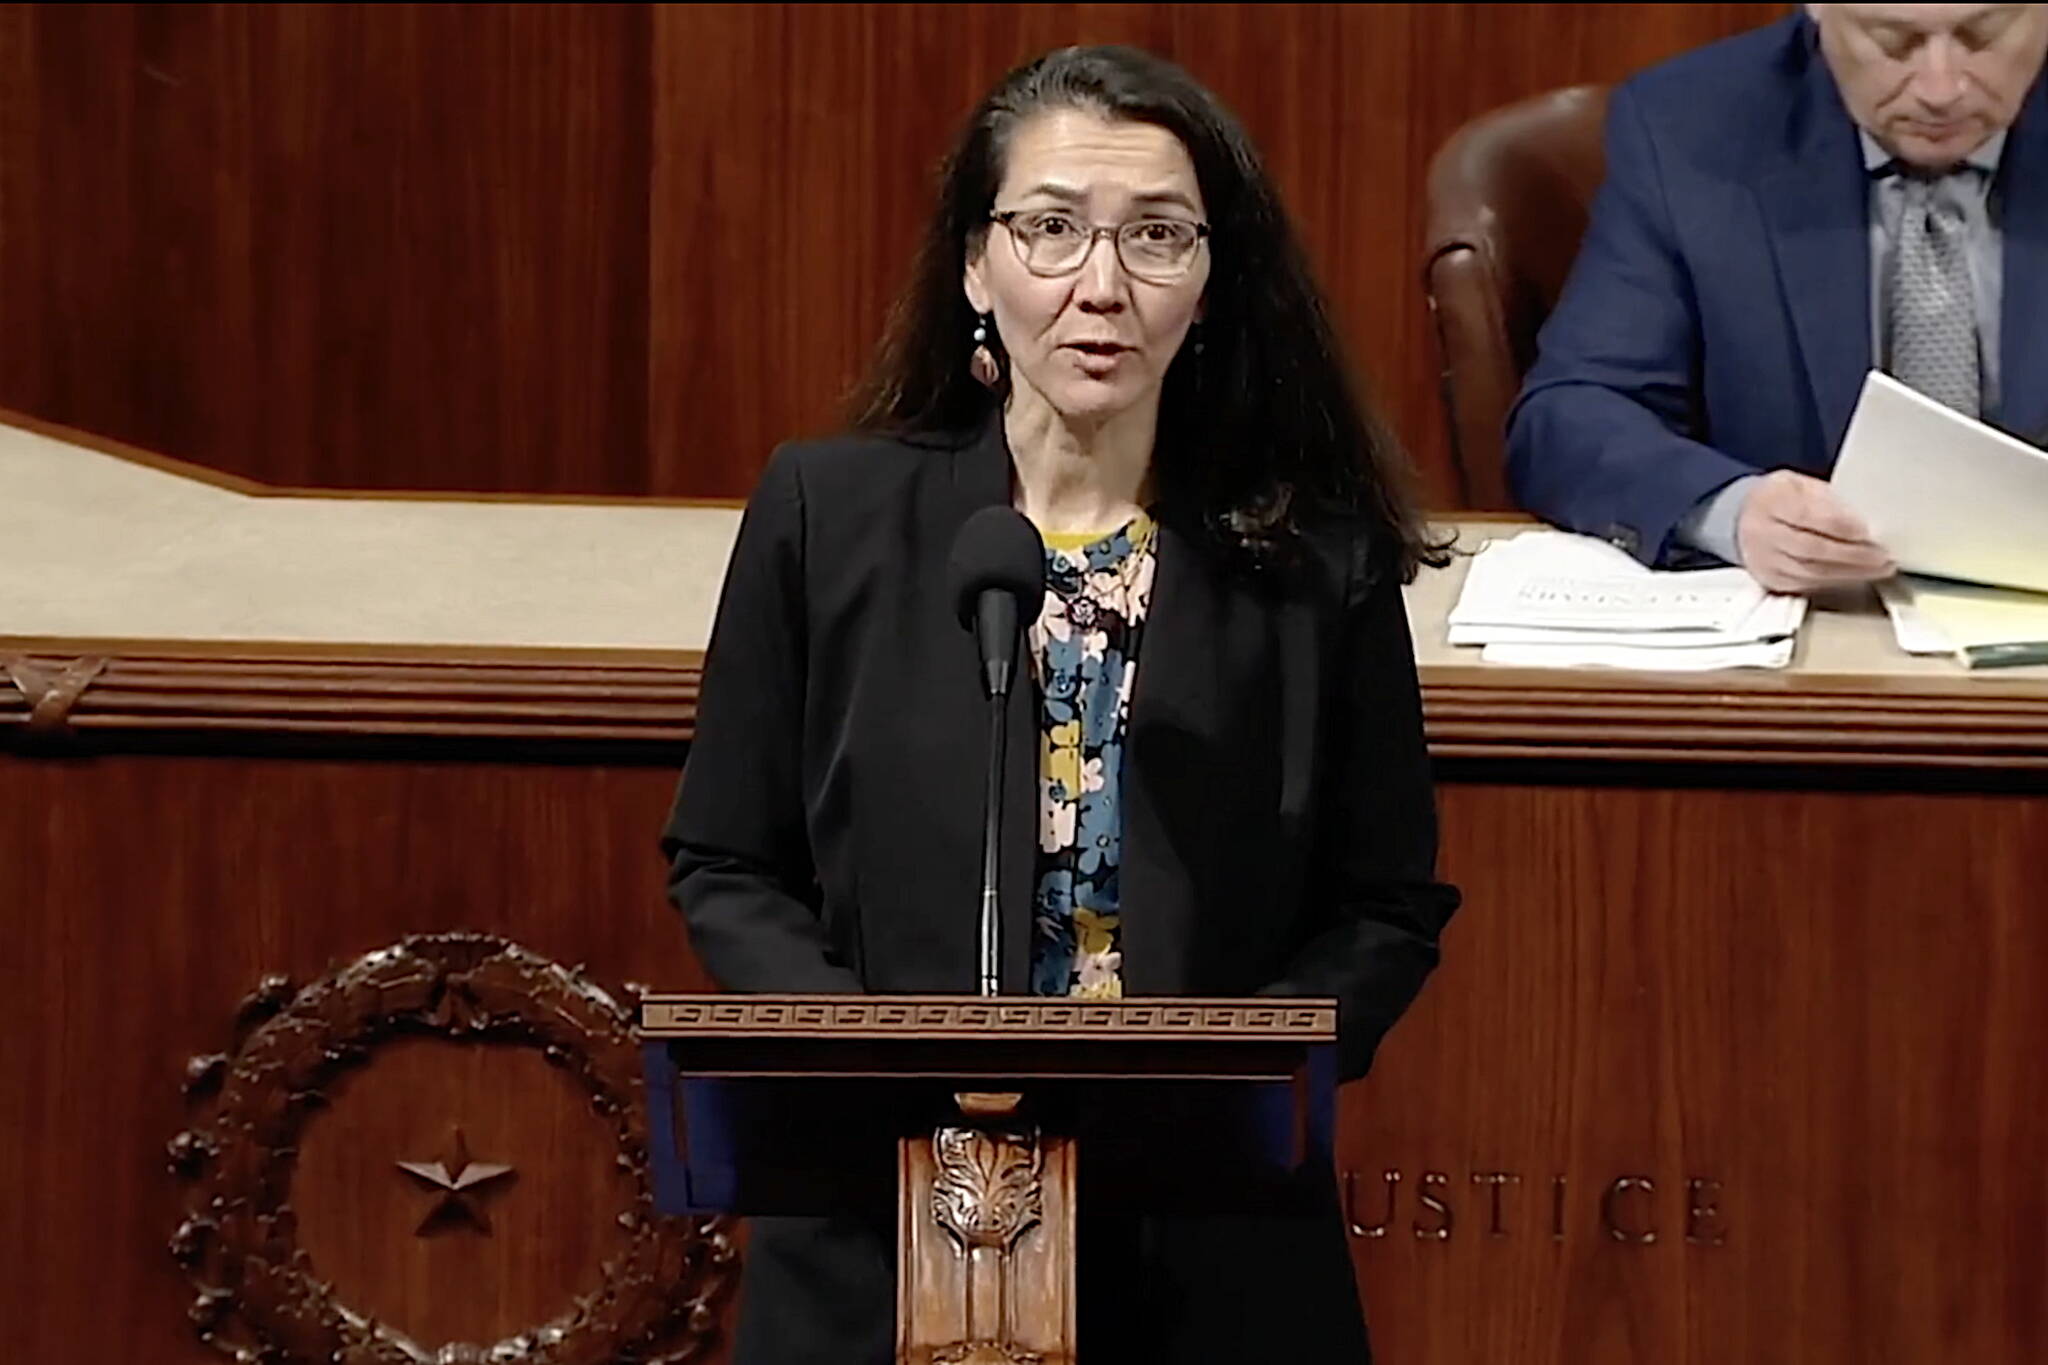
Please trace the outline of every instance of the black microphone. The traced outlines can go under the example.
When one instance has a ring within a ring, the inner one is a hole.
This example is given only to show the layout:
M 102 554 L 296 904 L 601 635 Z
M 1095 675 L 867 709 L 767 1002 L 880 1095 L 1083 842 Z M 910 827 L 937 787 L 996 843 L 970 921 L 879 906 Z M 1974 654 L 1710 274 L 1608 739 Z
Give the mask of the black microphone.
M 992 699 L 1006 696 L 1014 671 L 1021 623 L 1036 618 L 1044 593 L 1044 547 L 1036 528 L 1021 514 L 1007 506 L 988 506 L 971 515 L 962 526 L 953 543 L 948 570 L 959 623 L 975 634 L 982 667 L 984 695 Z
M 949 561 L 949 577 L 957 619 L 976 636 L 984 694 L 989 703 L 989 742 L 987 756 L 979 953 L 979 991 L 985 997 L 1000 991 L 999 857 L 1007 704 L 1024 621 L 1035 620 L 1044 596 L 1045 550 L 1037 530 L 1024 516 L 1008 506 L 989 506 L 971 515 L 956 535 Z

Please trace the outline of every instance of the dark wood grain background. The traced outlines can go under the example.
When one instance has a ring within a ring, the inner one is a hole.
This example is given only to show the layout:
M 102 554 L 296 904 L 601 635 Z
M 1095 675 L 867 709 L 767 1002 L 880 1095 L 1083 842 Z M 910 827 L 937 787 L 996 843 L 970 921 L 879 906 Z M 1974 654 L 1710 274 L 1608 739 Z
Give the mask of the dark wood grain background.
M 662 865 L 654 844 L 676 776 L 670 768 L 543 763 L 139 756 L 35 759 L 0 753 L 0 1090 L 7 1118 L 0 1126 L 0 1228 L 10 1267 L 0 1278 L 0 1337 L 10 1360 L 218 1362 L 186 1319 L 194 1293 L 165 1248 L 181 1217 L 182 1185 L 169 1174 L 165 1148 L 194 1112 L 180 1091 L 188 1058 L 229 1049 L 242 996 L 273 972 L 300 984 L 409 934 L 477 930 L 500 934 L 617 990 L 628 981 L 708 989 L 662 896 Z M 331 1105 L 307 1121 L 291 1190 L 300 1246 L 344 1301 L 426 1342 L 493 1341 L 544 1322 L 599 1285 L 603 1258 L 617 1254 L 622 1197 L 614 1142 L 584 1096 L 536 1052 L 425 1040 L 391 1045 L 334 1089 Z M 514 1184 L 486 1196 L 493 1230 L 414 1235 L 435 1199 L 394 1163 L 446 1160 L 458 1125 L 476 1160 L 514 1164 Z
M 1567 777 L 1534 760 L 1443 774 L 1444 872 L 1467 893 L 1438 976 L 1390 1039 L 1371 1078 L 1345 1093 L 1339 1164 L 1353 1178 L 1352 1243 L 1382 1362 L 1403 1365 L 1926 1365 L 1937 1360 L 2026 1365 L 2048 1354 L 2042 1227 L 2048 1218 L 2048 1117 L 2031 1079 L 2048 1031 L 2048 907 L 2037 878 L 2048 822 L 2040 784 L 1863 773 L 1852 786 L 1745 769 L 1586 765 Z M 13 1360 L 208 1362 L 185 1317 L 193 1292 L 163 1249 L 181 1212 L 164 1145 L 188 1120 L 179 1087 L 188 1057 L 226 1046 L 242 992 L 272 971 L 301 981 L 409 933 L 467 929 L 502 934 L 605 982 L 703 986 L 667 907 L 653 840 L 674 783 L 667 750 L 591 764 L 340 751 L 324 756 L 123 753 L 71 758 L 0 752 L 0 1096 L 1 1241 L 13 1251 L 0 1285 L 0 1333 Z M 307 1121 L 291 1189 L 300 1245 L 344 1300 L 434 1344 L 494 1337 L 543 1320 L 598 1283 L 620 1197 L 611 1151 L 587 1104 L 534 1056 L 425 1041 L 386 1047 Z M 415 1235 L 430 1198 L 393 1163 L 441 1159 L 460 1124 L 477 1160 L 514 1162 L 516 1182 L 487 1196 L 494 1229 Z M 1494 1215 L 1489 1174 L 1511 1176 Z
M 872 344 L 930 200 L 935 162 L 971 104 L 1014 62 L 1065 42 L 1132 41 L 1183 61 L 1240 113 L 1261 146 L 1302 226 L 1355 355 L 1415 452 L 1432 492 L 1449 488 L 1432 348 L 1418 282 L 1426 163 L 1453 129 L 1485 109 L 1567 83 L 1611 80 L 1681 49 L 1769 20 L 1782 5 L 1635 5 L 10 5 L 0 15 L 0 404 L 265 481 L 331 486 L 743 496 L 776 440 L 825 428 Z

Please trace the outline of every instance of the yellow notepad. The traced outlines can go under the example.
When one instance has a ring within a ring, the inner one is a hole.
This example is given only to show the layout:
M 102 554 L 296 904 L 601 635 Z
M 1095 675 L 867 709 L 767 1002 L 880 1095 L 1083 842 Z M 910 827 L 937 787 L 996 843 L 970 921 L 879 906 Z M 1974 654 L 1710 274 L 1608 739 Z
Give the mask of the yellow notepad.
M 1915 577 L 1909 579 L 1914 610 L 1946 636 L 1960 661 L 1972 668 L 2048 663 L 2048 594 Z

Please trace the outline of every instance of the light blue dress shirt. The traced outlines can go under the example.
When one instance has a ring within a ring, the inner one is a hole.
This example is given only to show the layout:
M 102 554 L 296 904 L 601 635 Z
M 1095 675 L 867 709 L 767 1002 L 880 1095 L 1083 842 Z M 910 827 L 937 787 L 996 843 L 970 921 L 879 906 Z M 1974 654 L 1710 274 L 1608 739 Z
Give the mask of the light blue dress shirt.
M 2003 280 L 2002 236 L 1990 191 L 2008 135 L 2001 129 L 1949 174 L 1945 189 L 1964 212 L 1964 250 L 1970 266 L 1979 344 L 1982 405 L 1987 412 L 1998 402 L 2000 311 Z M 1906 191 L 1891 157 L 1867 132 L 1859 131 L 1865 165 L 1871 176 L 1869 193 L 1871 354 L 1877 367 L 1889 370 L 1889 302 L 1884 284 L 1890 277 Z M 1730 563 L 1740 563 L 1736 530 L 1741 510 L 1760 475 L 1740 477 L 1707 497 L 1676 528 L 1677 539 Z

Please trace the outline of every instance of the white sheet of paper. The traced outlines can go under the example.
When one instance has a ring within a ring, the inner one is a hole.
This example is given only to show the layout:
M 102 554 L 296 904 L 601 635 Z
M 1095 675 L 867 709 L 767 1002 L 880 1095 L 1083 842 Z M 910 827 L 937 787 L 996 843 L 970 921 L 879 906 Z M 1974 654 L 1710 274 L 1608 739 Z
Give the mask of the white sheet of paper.
M 1915 595 L 1904 579 L 1897 578 L 1876 583 L 1876 592 L 1891 621 L 1897 645 L 1905 653 L 1916 655 L 1947 655 L 1954 653 L 1954 646 L 1946 634 L 1923 615 L 1915 604 Z
M 1621 645 L 1592 646 L 1495 643 L 1486 645 L 1481 655 L 1484 662 L 1535 667 L 1601 667 L 1650 672 L 1701 672 L 1732 668 L 1782 669 L 1790 663 L 1795 647 L 1795 640 L 1787 638 L 1775 642 L 1709 646 L 1677 649 Z
M 1867 376 L 1831 479 L 1838 496 L 1870 525 L 1873 535 L 1908 572 L 2048 592 L 2048 453 L 1937 403 L 1878 371 Z

